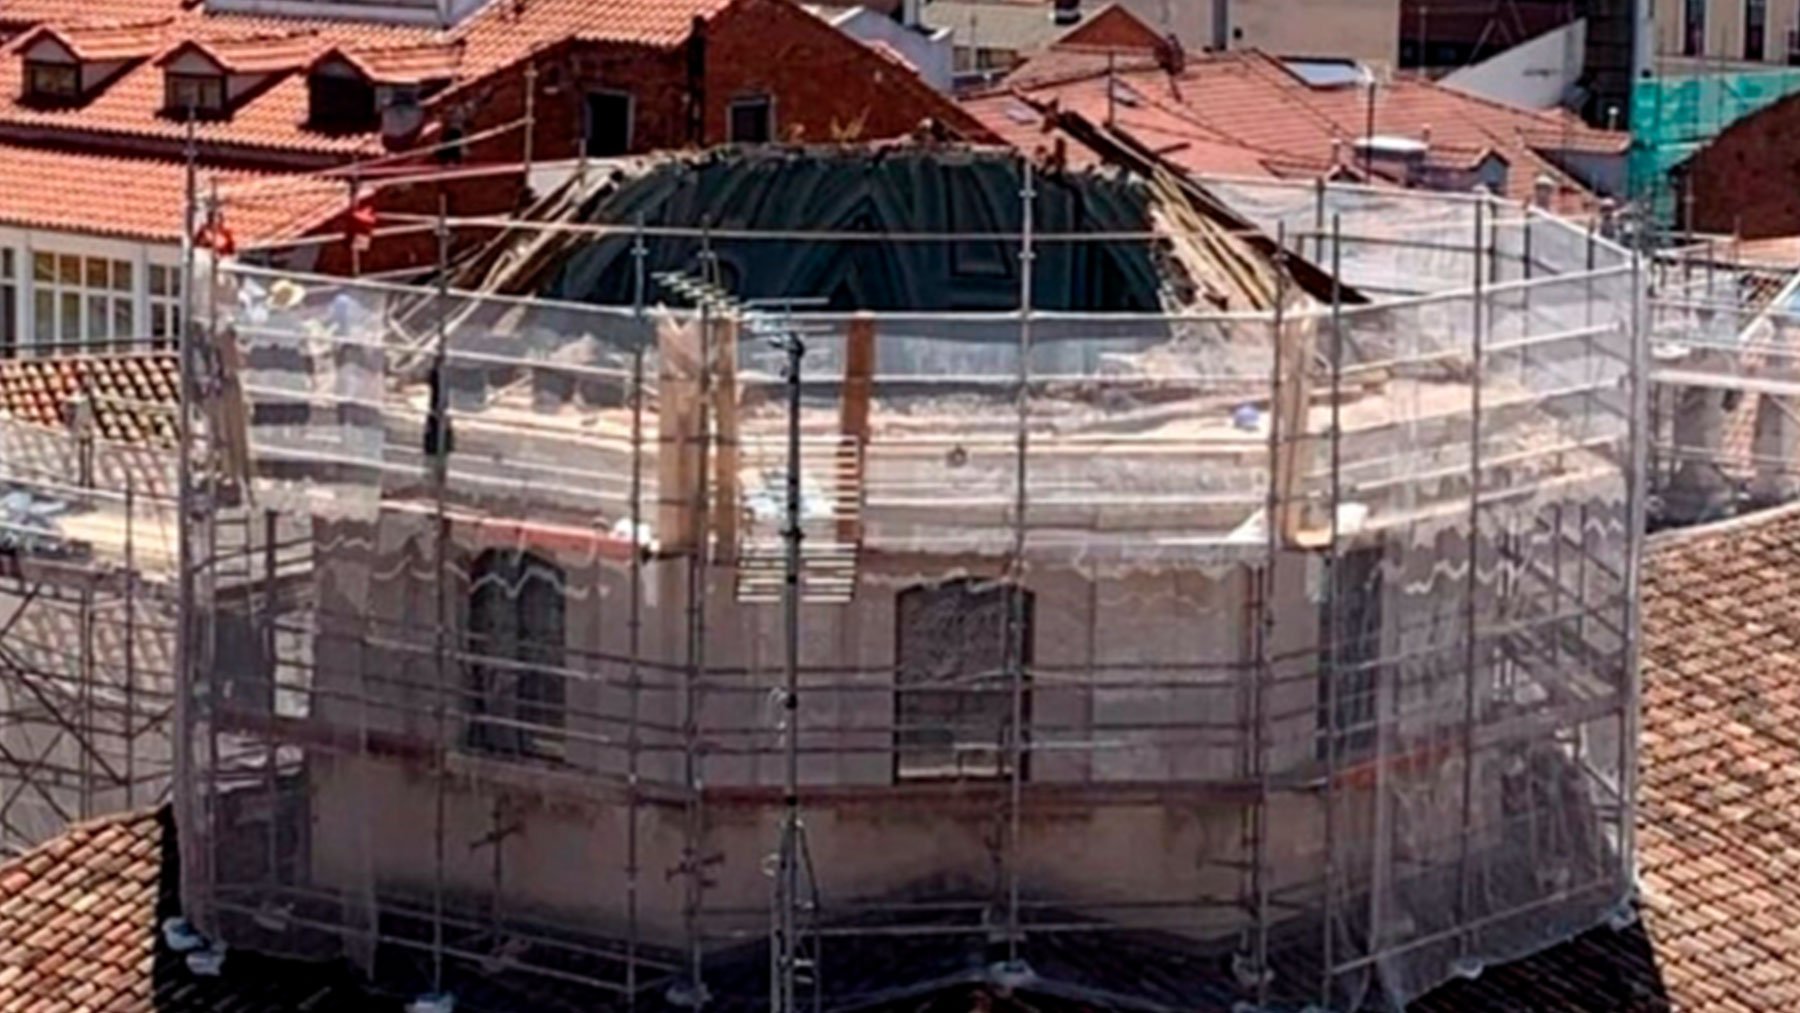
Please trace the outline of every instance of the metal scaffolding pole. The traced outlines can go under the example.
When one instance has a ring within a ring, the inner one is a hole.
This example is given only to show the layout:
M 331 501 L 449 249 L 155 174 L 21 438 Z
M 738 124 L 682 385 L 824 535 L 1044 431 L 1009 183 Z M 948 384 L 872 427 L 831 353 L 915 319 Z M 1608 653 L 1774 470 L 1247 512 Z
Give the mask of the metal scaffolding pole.
M 1028 471 L 1034 268 L 1035 185 L 1034 166 L 1029 156 L 1022 157 L 1020 276 L 1020 301 L 1015 469 L 1011 556 L 1008 567 L 1005 648 L 1004 654 L 1009 688 L 1007 829 L 1005 855 L 1007 959 L 1009 973 L 1018 973 L 1021 969 L 1021 928 L 1020 917 L 1023 766 L 1027 762 L 1025 716 L 1025 595 L 1023 591 Z
M 1474 810 L 1475 767 L 1474 726 L 1479 714 L 1477 705 L 1479 649 L 1478 575 L 1481 539 L 1482 437 L 1482 403 L 1486 310 L 1482 248 L 1484 214 L 1486 203 L 1476 203 L 1474 210 L 1471 334 L 1471 365 L 1468 490 L 1467 570 L 1464 595 L 1465 640 L 1462 725 L 1461 730 L 1463 764 L 1458 869 L 1457 924 L 1471 925 L 1472 894 L 1470 872 Z M 1471 948 L 1468 931 L 1457 934 L 1459 956 L 1467 956 Z
M 434 516 L 434 557 L 433 564 L 435 612 L 434 645 L 434 823 L 431 949 L 433 993 L 444 994 L 445 937 L 444 933 L 449 732 L 447 686 L 452 668 L 449 638 L 451 615 L 447 575 L 450 534 L 447 507 L 448 460 L 452 436 L 445 369 L 448 357 L 449 255 L 450 236 L 447 221 L 447 198 L 439 193 L 439 220 L 436 232 L 437 273 L 435 327 L 430 386 L 430 413 L 427 421 L 425 453 L 429 462 Z
M 645 355 L 648 338 L 644 331 L 647 290 L 647 254 L 640 216 L 632 247 L 633 269 L 633 319 L 636 324 L 636 342 L 632 357 L 631 390 L 631 438 L 632 450 L 629 501 L 630 538 L 627 691 L 628 695 L 627 738 L 627 780 L 628 802 L 626 862 L 626 1008 L 636 1009 L 638 985 L 640 834 L 639 829 L 641 740 L 640 715 L 643 678 L 640 666 L 644 554 L 642 496 L 644 433 Z
M 787 449 L 784 503 L 784 571 L 783 575 L 784 681 L 782 708 L 784 742 L 784 813 L 778 860 L 780 904 L 778 972 L 773 1007 L 779 1013 L 797 1013 L 796 978 L 798 959 L 796 906 L 799 902 L 801 820 L 799 762 L 799 655 L 802 546 L 801 438 L 802 372 L 806 348 L 800 335 L 790 330 L 779 339 L 786 353 Z
M 1341 216 L 1334 213 L 1331 220 L 1332 300 L 1330 310 L 1331 345 L 1330 356 L 1330 488 L 1327 504 L 1329 533 L 1325 563 L 1324 588 L 1327 621 L 1325 662 L 1321 676 L 1325 681 L 1326 715 L 1323 756 L 1325 768 L 1323 826 L 1325 877 L 1322 953 L 1321 1006 L 1330 1012 L 1334 998 L 1337 924 L 1336 785 L 1339 748 L 1340 664 L 1341 623 L 1339 614 L 1340 572 L 1340 523 L 1342 443 L 1341 414 L 1342 386 Z
M 698 440 L 697 465 L 691 489 L 678 491 L 692 503 L 691 538 L 687 567 L 686 642 L 683 695 L 683 782 L 686 792 L 682 865 L 685 876 L 684 927 L 688 952 L 689 993 L 686 1001 L 695 1009 L 701 1009 L 710 1001 L 704 982 L 703 908 L 707 857 L 704 853 L 705 837 L 700 715 L 706 669 L 705 599 L 708 592 L 710 531 L 708 487 L 712 468 L 711 400 L 713 363 L 713 328 L 718 321 L 712 299 L 699 301 L 699 323 L 696 383 L 697 423 L 692 439 Z M 700 258 L 702 282 L 717 289 L 718 264 L 709 233 L 702 236 Z

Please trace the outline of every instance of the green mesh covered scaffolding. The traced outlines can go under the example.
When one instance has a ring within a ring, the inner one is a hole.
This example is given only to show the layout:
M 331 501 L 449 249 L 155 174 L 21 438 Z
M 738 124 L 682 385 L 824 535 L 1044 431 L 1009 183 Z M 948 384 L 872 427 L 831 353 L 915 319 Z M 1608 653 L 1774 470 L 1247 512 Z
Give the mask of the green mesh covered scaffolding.
M 1800 68 L 1656 75 L 1633 83 L 1631 118 L 1632 141 L 1629 170 L 1631 195 L 1651 208 L 1657 221 L 1673 225 L 1677 220 L 1676 190 L 1670 185 L 1671 171 L 1733 123 L 1800 90 Z

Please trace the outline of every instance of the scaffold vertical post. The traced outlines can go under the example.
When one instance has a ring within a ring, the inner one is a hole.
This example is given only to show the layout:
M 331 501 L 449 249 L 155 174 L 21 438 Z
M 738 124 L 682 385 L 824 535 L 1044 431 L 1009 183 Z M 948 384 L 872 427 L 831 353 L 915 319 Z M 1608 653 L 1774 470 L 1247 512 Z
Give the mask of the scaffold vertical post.
M 1023 825 L 1022 804 L 1023 766 L 1025 762 L 1025 595 L 1023 591 L 1029 444 L 1029 395 L 1035 275 L 1035 167 L 1029 155 L 1021 156 L 1021 216 L 1019 345 L 1017 352 L 1016 449 L 1011 549 L 1006 589 L 1007 599 L 1005 656 L 1010 700 L 1007 741 L 1008 809 L 1006 861 L 1007 919 L 1007 960 L 1010 972 L 1018 970 L 1021 958 L 1021 915 L 1020 851 Z
M 1463 711 L 1461 717 L 1462 787 L 1459 823 L 1457 921 L 1465 930 L 1457 934 L 1459 957 L 1469 954 L 1473 919 L 1470 870 L 1474 813 L 1475 762 L 1474 725 L 1479 716 L 1477 707 L 1479 647 L 1478 568 L 1480 563 L 1482 463 L 1482 398 L 1486 312 L 1486 276 L 1483 263 L 1483 222 L 1489 204 L 1486 197 L 1474 204 L 1471 334 L 1471 362 L 1468 483 L 1467 549 L 1464 603 Z
M 427 452 L 433 498 L 435 619 L 434 641 L 434 821 L 431 950 L 433 992 L 442 995 L 445 987 L 445 898 L 449 729 L 447 697 L 451 669 L 450 608 L 448 581 L 449 526 L 447 482 L 451 435 L 446 368 L 448 357 L 449 260 L 450 235 L 446 196 L 439 194 L 436 229 L 436 298 L 430 390 L 430 413 L 427 423 Z
M 1341 464 L 1341 390 L 1343 361 L 1341 267 L 1341 215 L 1334 213 L 1331 220 L 1330 397 L 1329 492 L 1326 502 L 1328 535 L 1323 587 L 1327 625 L 1323 672 L 1326 707 L 1322 752 L 1325 768 L 1323 813 L 1324 875 L 1321 1007 L 1331 1011 L 1334 998 L 1337 922 L 1336 790 L 1341 682 L 1340 661 L 1341 624 L 1339 615 Z
M 643 217 L 638 216 L 632 245 L 634 345 L 632 357 L 631 400 L 632 453 L 630 483 L 630 531 L 627 688 L 628 698 L 627 733 L 627 780 L 628 804 L 626 862 L 626 1004 L 629 1011 L 636 1009 L 638 986 L 639 903 L 641 738 L 640 719 L 642 689 L 641 646 L 644 545 L 642 500 L 645 355 L 648 336 L 644 333 L 648 251 L 645 242 Z

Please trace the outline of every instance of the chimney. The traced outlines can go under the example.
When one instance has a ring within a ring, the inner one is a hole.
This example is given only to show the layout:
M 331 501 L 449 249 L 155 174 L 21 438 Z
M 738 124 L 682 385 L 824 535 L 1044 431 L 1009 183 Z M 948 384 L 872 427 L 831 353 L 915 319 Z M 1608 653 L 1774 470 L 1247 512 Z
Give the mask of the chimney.
M 906 28 L 914 30 L 920 29 L 923 24 L 923 7 L 925 0 L 902 0 L 899 11 L 902 25 Z
M 1081 0 L 1055 0 L 1052 14 L 1053 22 L 1058 25 L 1066 26 L 1075 24 L 1082 19 Z

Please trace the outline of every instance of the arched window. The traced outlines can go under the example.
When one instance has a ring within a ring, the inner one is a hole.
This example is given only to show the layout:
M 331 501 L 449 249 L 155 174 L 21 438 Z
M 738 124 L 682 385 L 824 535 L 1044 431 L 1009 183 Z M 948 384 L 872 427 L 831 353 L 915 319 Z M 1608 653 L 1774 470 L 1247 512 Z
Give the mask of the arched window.
M 477 557 L 471 571 L 466 642 L 468 657 L 467 745 L 470 749 L 500 755 L 555 760 L 563 758 L 566 691 L 562 670 L 566 634 L 563 573 L 551 563 L 533 554 L 510 550 L 490 550 Z
M 896 779 L 989 778 L 1006 776 L 1013 708 L 1009 661 L 1028 667 L 1031 662 L 1033 600 L 1030 592 L 991 582 L 959 580 L 907 589 L 898 596 L 895 705 Z M 1017 593 L 1017 627 L 1009 623 L 1008 610 L 1014 608 Z M 1029 695 L 1024 702 L 1025 724 L 1029 728 Z M 1008 639 L 1016 637 L 1017 649 L 1009 652 Z

